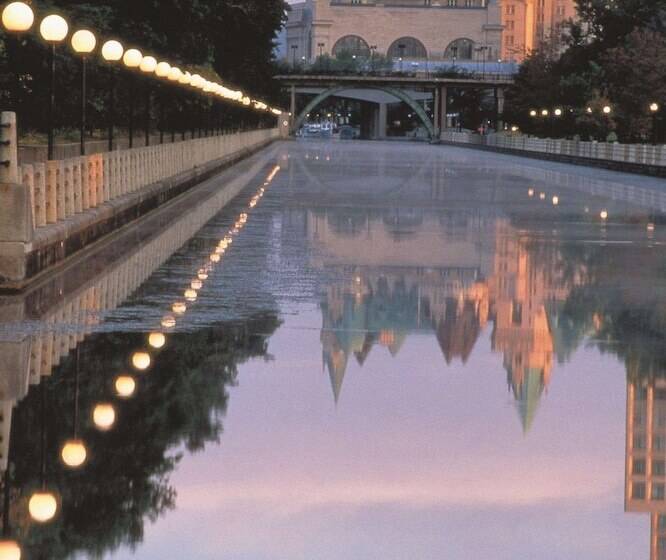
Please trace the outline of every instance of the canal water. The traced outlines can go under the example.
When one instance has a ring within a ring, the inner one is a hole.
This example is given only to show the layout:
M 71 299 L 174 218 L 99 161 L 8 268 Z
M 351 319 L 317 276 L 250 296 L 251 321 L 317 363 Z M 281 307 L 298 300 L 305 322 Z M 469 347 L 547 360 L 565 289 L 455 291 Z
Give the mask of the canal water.
M 415 559 L 666 559 L 666 185 L 660 180 L 450 147 L 417 144 L 301 141 L 276 144 L 194 190 L 42 280 L 27 293 L 0 297 L 1 451 L 4 535 L 19 542 L 26 559 L 410 560 Z

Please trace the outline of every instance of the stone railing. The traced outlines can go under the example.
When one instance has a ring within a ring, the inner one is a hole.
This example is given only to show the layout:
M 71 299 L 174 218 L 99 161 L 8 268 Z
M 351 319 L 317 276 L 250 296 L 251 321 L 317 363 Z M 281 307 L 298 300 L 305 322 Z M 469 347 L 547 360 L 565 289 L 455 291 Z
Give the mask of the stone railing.
M 484 146 L 501 149 L 539 153 L 572 158 L 613 162 L 635 165 L 666 167 L 666 145 L 630 144 L 593 142 L 559 139 L 543 139 L 526 136 L 509 136 L 501 134 L 493 134 L 484 136 L 463 132 L 444 131 L 440 137 L 443 141 Z
M 19 165 L 19 181 L 31 194 L 34 227 L 41 227 L 53 224 L 127 194 L 135 192 L 146 186 L 195 168 L 224 156 L 261 143 L 277 136 L 277 129 L 265 129 L 248 132 L 189 140 L 175 143 L 103 153 L 35 164 Z
M 119 228 L 200 182 L 226 166 L 280 137 L 280 128 L 266 129 L 193 139 L 174 143 L 97 154 L 41 163 L 18 165 L 15 113 L 3 112 L 0 116 L 0 288 L 21 289 L 32 278 L 103 236 Z

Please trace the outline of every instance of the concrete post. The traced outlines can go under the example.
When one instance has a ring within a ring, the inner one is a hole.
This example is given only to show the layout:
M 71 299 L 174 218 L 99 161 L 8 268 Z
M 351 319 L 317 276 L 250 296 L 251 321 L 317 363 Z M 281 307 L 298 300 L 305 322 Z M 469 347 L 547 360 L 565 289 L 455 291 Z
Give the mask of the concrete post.
M 442 126 L 440 111 L 440 88 L 436 86 L 433 95 L 433 104 L 434 122 L 435 138 L 432 140 L 440 139 Z
M 504 89 L 500 87 L 494 89 L 495 99 L 495 112 L 496 116 L 495 120 L 496 124 L 496 130 L 501 131 L 504 125 L 503 121 L 504 103 Z
M 443 132 L 448 128 L 448 90 L 447 86 L 442 86 L 440 92 L 440 104 L 441 126 L 440 131 Z
M 380 103 L 377 115 L 378 119 L 377 134 L 378 139 L 386 139 L 387 135 L 388 104 L 384 103 Z
M 19 281 L 26 277 L 26 261 L 25 256 L 31 245 L 34 233 L 34 227 L 32 202 L 29 190 L 19 184 L 16 115 L 11 112 L 3 112 L 0 116 L 0 280 Z

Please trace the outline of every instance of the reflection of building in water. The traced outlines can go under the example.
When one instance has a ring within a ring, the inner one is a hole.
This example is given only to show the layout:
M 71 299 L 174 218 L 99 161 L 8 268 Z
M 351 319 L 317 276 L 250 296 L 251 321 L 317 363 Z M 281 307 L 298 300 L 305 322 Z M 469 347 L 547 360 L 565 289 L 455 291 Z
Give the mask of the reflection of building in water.
M 627 512 L 649 513 L 651 530 L 650 545 L 650 560 L 666 560 L 666 497 L 665 493 L 666 475 L 666 378 L 640 378 L 632 376 L 630 371 L 627 384 L 626 435 L 625 507 Z
M 395 221 L 358 213 L 354 216 L 315 214 L 309 216 L 308 232 L 319 266 L 341 272 L 342 279 L 328 288 L 326 302 L 322 305 L 323 319 L 322 341 L 325 363 L 329 372 L 336 402 L 339 395 L 350 355 L 354 354 L 361 365 L 375 344 L 386 346 L 395 356 L 408 333 L 434 333 L 447 364 L 456 358 L 466 362 L 489 318 L 494 324 L 492 339 L 493 350 L 503 353 L 509 384 L 514 394 L 524 430 L 529 430 L 542 393 L 549 382 L 558 339 L 551 319 L 557 303 L 565 300 L 571 289 L 553 265 L 559 257 L 556 252 L 536 254 L 506 220 L 484 219 L 473 215 L 438 218 L 429 213 L 416 214 L 401 210 L 405 219 L 397 226 Z

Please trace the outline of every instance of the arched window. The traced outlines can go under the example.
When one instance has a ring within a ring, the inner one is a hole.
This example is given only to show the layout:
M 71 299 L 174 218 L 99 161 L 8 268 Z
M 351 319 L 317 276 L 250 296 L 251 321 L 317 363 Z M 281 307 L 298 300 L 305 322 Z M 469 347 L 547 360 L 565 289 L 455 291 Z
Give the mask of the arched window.
M 392 43 L 388 51 L 388 57 L 393 59 L 402 57 L 408 59 L 427 59 L 427 51 L 422 42 L 415 38 L 411 37 L 402 37 Z
M 474 41 L 464 38 L 458 38 L 450 43 L 447 47 L 444 56 L 445 59 L 468 60 L 472 60 L 474 51 Z
M 361 37 L 354 35 L 348 35 L 339 39 L 333 46 L 332 54 L 336 57 L 344 53 L 357 56 L 370 56 L 370 51 L 368 43 Z

